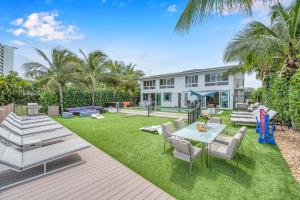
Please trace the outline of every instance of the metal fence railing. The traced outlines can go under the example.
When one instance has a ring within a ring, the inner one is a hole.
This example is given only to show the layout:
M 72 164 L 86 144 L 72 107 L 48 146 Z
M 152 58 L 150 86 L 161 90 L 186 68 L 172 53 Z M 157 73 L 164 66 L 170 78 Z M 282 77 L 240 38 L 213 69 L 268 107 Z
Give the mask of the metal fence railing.
M 188 124 L 191 124 L 198 120 L 199 116 L 200 117 L 201 112 L 201 108 L 199 105 L 198 107 L 189 112 L 188 113 Z

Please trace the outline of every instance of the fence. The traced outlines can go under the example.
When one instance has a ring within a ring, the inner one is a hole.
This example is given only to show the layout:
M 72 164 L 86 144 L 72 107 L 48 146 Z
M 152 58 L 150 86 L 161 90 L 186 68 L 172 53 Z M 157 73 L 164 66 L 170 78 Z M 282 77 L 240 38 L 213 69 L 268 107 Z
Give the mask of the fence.
M 201 109 L 199 105 L 198 107 L 188 113 L 188 124 L 191 124 L 195 122 L 199 117 L 201 113 Z
M 2 122 L 7 115 L 11 112 L 14 112 L 14 104 L 8 104 L 8 105 L 0 107 L 0 122 Z

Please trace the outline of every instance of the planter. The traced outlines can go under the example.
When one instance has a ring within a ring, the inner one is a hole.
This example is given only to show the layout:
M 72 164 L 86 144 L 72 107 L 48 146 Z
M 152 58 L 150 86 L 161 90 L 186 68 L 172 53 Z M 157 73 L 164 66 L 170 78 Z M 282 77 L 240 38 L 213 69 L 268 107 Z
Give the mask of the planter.
M 48 106 L 48 115 L 51 116 L 59 115 L 59 106 Z

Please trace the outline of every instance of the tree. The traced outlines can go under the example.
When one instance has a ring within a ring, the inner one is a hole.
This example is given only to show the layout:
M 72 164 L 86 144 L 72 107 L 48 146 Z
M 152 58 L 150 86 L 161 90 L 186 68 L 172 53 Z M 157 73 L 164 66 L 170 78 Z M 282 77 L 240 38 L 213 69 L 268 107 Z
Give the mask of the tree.
M 137 66 L 131 63 L 127 65 L 126 64 L 124 71 L 124 80 L 123 80 L 125 91 L 129 92 L 131 96 L 135 96 L 135 94 L 139 86 L 138 80 L 143 76 L 144 76 L 144 72 L 140 70 L 136 70 L 135 67 Z
M 239 11 L 243 12 L 247 14 L 251 14 L 251 11 L 255 3 L 264 3 L 268 2 L 269 3 L 273 2 L 273 0 L 221 0 L 189 0 L 186 6 L 179 19 L 175 28 L 176 31 L 188 31 L 192 25 L 198 24 L 202 22 L 209 16 L 215 14 L 222 15 L 226 13 L 234 12 Z
M 115 100 L 115 97 L 117 89 L 120 86 L 124 79 L 125 65 L 123 62 L 109 60 L 107 63 L 107 67 L 108 67 L 110 71 L 104 79 L 106 84 L 113 90 L 113 100 Z
M 33 78 L 37 78 L 40 84 L 44 86 L 48 89 L 52 91 L 58 89 L 60 102 L 61 112 L 65 111 L 64 110 L 63 102 L 64 100 L 64 91 L 66 84 L 77 80 L 78 74 L 77 68 L 79 63 L 81 63 L 80 59 L 74 54 L 68 50 L 58 47 L 52 49 L 52 50 L 50 59 L 42 50 L 35 48 L 36 52 L 42 57 L 47 64 L 47 67 L 40 63 L 36 62 L 32 62 L 23 64 L 23 68 L 25 69 L 25 76 Z
M 108 71 L 107 70 L 107 66 L 106 64 L 107 60 L 107 56 L 101 51 L 97 50 L 90 53 L 89 53 L 87 57 L 81 49 L 80 52 L 83 56 L 84 57 L 83 66 L 82 70 L 83 70 L 84 81 L 87 82 L 88 85 L 92 93 L 92 104 L 94 107 L 95 103 L 95 97 L 97 82 L 102 79 L 104 78 Z
M 242 68 L 247 71 L 258 70 L 263 81 L 271 73 L 280 70 L 280 75 L 288 78 L 292 77 L 300 65 L 298 54 L 300 53 L 299 46 L 300 48 L 300 1 L 296 0 L 289 7 L 285 8 L 279 3 L 271 7 L 270 17 L 271 15 L 271 24 L 269 27 L 260 22 L 255 21 L 248 24 L 243 30 L 238 33 L 226 47 L 224 55 L 224 61 L 229 62 L 237 61 L 241 62 Z

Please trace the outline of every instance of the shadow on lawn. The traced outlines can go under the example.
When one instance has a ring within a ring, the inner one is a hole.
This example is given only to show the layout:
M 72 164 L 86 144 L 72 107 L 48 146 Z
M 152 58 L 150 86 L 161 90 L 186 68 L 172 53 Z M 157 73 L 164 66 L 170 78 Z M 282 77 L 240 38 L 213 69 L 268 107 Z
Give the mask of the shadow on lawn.
M 211 170 L 207 169 L 205 165 L 201 163 L 201 159 L 197 160 L 193 163 L 192 173 L 189 173 L 189 164 L 183 161 L 175 159 L 173 161 L 173 169 L 170 177 L 170 181 L 177 185 L 178 185 L 186 190 L 192 191 L 196 182 L 201 181 L 205 184 L 214 184 L 215 180 L 220 176 L 225 176 L 231 179 L 235 182 L 242 186 L 242 187 L 247 188 L 251 187 L 252 180 L 252 176 L 250 175 L 243 169 L 244 167 L 249 168 L 252 170 L 255 168 L 255 162 L 250 157 L 243 155 L 239 162 L 239 166 L 238 168 L 235 161 L 226 161 L 222 159 L 211 157 Z M 168 149 L 165 153 L 172 153 Z M 170 161 L 171 163 L 171 156 Z

